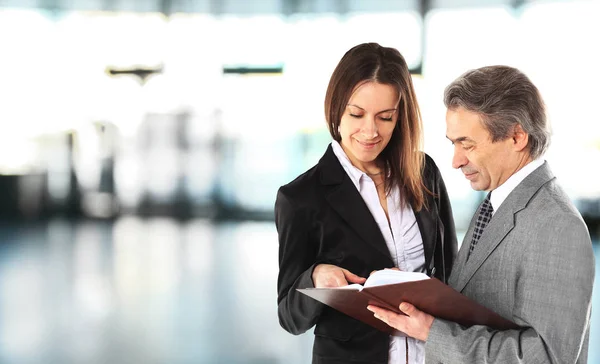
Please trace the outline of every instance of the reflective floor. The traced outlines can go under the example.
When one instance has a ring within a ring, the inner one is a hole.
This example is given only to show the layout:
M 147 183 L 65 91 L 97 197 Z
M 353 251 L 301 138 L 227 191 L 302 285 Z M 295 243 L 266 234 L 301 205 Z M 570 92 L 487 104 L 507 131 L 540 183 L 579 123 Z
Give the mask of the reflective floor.
M 279 328 L 276 310 L 277 246 L 276 232 L 272 223 L 244 223 L 215 225 L 202 219 L 182 223 L 168 219 L 142 219 L 128 216 L 113 223 L 56 220 L 42 224 L 0 225 L 0 364 L 23 363 L 63 364 L 70 363 L 266 363 L 310 363 L 312 333 L 294 337 Z M 600 315 L 594 315 L 592 325 L 590 363 L 600 363 L 600 348 L 593 344 L 600 342 Z M 597 279 L 594 294 L 594 312 L 600 312 L 600 285 Z M 600 262 L 600 246 L 594 244 L 596 259 Z

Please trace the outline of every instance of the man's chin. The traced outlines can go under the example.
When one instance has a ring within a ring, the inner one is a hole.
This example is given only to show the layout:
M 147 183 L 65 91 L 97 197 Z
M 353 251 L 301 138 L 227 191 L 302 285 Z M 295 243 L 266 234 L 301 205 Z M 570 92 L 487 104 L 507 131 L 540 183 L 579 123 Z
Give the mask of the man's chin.
M 472 189 L 476 191 L 483 191 L 486 189 L 483 187 L 475 181 L 471 181 L 470 184 Z

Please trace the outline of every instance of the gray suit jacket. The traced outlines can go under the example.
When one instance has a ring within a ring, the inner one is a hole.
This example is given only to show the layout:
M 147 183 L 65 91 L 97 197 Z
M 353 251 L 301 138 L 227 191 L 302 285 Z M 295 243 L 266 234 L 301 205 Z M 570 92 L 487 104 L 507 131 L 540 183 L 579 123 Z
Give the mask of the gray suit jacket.
M 519 325 L 522 329 L 501 331 L 482 326 L 462 327 L 455 323 L 435 318 L 426 343 L 426 363 L 587 363 L 591 300 L 595 269 L 594 257 L 589 233 L 580 215 L 556 181 L 546 162 L 523 180 L 509 195 L 493 216 L 467 262 L 467 254 L 473 233 L 476 213 L 466 234 L 449 280 L 450 286 Z

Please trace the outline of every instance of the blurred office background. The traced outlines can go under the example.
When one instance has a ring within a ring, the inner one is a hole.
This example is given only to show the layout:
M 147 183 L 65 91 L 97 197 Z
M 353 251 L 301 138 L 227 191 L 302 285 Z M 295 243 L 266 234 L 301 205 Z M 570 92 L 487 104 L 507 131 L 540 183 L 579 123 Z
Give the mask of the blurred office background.
M 441 0 L 0 0 L 0 363 L 309 363 L 313 333 L 293 337 L 279 327 L 276 310 L 277 238 L 272 216 L 276 189 L 316 163 L 331 140 L 324 126 L 323 99 L 329 76 L 344 52 L 355 44 L 371 40 L 400 49 L 410 65 L 425 120 L 425 150 L 435 159 L 448 186 L 460 238 L 482 196 L 472 191 L 460 172 L 451 169 L 452 146 L 445 138 L 443 88 L 465 70 L 491 64 L 508 64 L 524 70 L 539 87 L 547 103 L 554 134 L 547 160 L 588 223 L 598 261 L 600 256 L 600 122 L 597 110 L 600 79 L 598 44 L 600 1 Z M 596 282 L 589 362 L 600 363 L 600 287 Z

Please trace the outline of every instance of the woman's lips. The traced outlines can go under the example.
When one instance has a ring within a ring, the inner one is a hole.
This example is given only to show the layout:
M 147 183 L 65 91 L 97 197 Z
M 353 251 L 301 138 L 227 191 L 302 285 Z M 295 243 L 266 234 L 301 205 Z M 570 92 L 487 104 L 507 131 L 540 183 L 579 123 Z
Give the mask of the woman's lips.
M 364 142 L 357 140 L 357 141 L 363 148 L 368 149 L 373 149 L 378 143 L 379 145 L 379 141 L 375 142 Z

